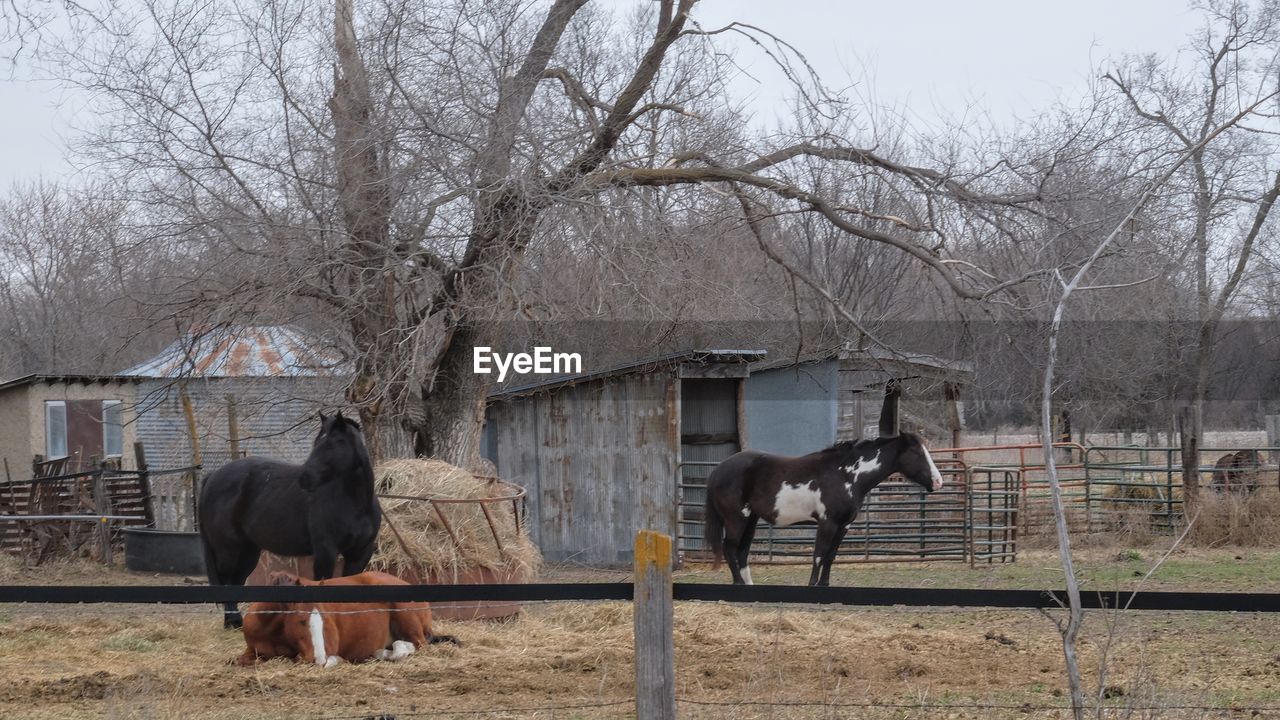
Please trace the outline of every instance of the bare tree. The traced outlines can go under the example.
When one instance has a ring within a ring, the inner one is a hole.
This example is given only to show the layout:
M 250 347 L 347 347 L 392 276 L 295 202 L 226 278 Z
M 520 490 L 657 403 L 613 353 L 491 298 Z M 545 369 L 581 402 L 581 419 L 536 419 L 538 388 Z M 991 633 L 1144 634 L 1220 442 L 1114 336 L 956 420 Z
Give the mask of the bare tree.
M 128 285 L 142 282 L 147 273 L 160 267 L 155 257 L 122 260 L 120 248 L 127 243 L 126 205 L 100 185 L 83 187 L 73 190 L 49 183 L 14 188 L 0 206 L 0 330 L 6 338 L 0 350 L 0 376 L 37 372 L 110 373 L 134 357 L 117 358 L 118 340 L 136 320 L 140 308 L 124 299 Z
M 597 208 L 646 207 L 657 223 L 666 209 L 681 206 L 707 221 L 726 210 L 725 203 L 692 201 L 719 188 L 741 187 L 771 212 L 808 216 L 809 233 L 834 252 L 840 236 L 885 249 L 923 269 L 940 286 L 961 297 L 981 298 L 1004 281 L 948 256 L 964 223 L 990 227 L 1040 200 L 1039 173 L 956 154 L 935 168 L 860 145 L 838 118 L 847 109 L 805 76 L 803 60 L 786 45 L 748 24 L 705 30 L 692 22 L 693 0 L 665 0 L 617 18 L 580 0 L 559 0 L 546 6 L 517 0 L 476 5 L 450 0 L 419 6 L 386 1 L 353 16 L 351 3 L 339 3 L 331 31 L 315 9 L 271 0 L 232 7 L 175 0 L 146 0 L 137 14 L 121 10 L 78 38 L 61 57 L 66 76 L 96 96 L 106 121 L 85 146 L 168 218 L 156 221 L 155 233 L 171 240 L 199 235 L 246 258 L 221 283 L 192 285 L 183 312 L 217 303 L 243 313 L 328 312 L 345 326 L 357 369 L 349 393 L 373 433 L 390 418 L 412 430 L 416 451 L 466 463 L 476 452 L 487 384 L 471 373 L 471 347 L 498 342 L 494 322 L 518 316 L 529 303 L 511 296 L 531 248 L 556 236 L 552 222 Z M 727 32 L 757 36 L 787 55 L 797 83 L 801 121 L 772 137 L 750 137 L 724 91 L 729 66 L 712 44 Z M 838 178 L 855 176 L 864 184 L 857 194 Z
M 1151 147 L 1164 147 L 1172 155 L 1190 153 L 1186 166 L 1174 176 L 1157 223 L 1168 230 L 1168 254 L 1186 265 L 1180 273 L 1195 296 L 1191 319 L 1195 325 L 1191 398 L 1201 416 L 1212 385 L 1215 340 L 1220 325 L 1248 278 L 1249 269 L 1270 237 L 1269 216 L 1280 191 L 1274 108 L 1251 113 L 1248 121 L 1228 128 L 1210 144 L 1205 139 L 1274 86 L 1280 25 L 1280 7 L 1271 2 L 1252 3 L 1245 0 L 1213 0 L 1202 5 L 1207 21 L 1189 49 L 1191 67 L 1150 57 L 1128 61 L 1105 75 L 1133 114 Z

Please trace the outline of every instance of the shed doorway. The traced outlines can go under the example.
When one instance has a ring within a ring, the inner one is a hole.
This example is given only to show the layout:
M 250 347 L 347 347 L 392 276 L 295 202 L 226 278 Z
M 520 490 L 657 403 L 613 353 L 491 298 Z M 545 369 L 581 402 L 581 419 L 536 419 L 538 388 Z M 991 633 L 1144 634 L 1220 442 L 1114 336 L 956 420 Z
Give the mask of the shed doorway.
M 677 550 L 679 556 L 691 555 L 705 556 L 707 551 L 704 541 L 704 509 L 706 497 L 706 479 L 713 468 L 720 462 L 742 449 L 739 425 L 742 383 L 741 378 L 686 378 L 681 379 L 680 429 L 681 439 L 681 460 L 677 473 Z

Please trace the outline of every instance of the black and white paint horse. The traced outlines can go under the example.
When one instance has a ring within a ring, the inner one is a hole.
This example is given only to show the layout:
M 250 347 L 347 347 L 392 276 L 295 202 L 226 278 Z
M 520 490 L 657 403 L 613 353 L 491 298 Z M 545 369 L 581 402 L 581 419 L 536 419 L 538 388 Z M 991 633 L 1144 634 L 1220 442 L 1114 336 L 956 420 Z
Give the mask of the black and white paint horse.
M 221 467 L 206 478 L 200 494 L 199 525 L 210 585 L 242 585 L 257 566 L 262 549 L 283 556 L 313 556 L 314 578 L 320 580 L 333 577 L 338 554 L 342 554 L 344 575 L 360 574 L 371 560 L 381 522 L 381 510 L 375 493 L 373 467 L 358 423 L 338 413 L 330 417 L 320 413 L 321 426 L 307 460 L 299 466 L 259 457 L 241 458 Z M 234 603 L 224 603 L 224 626 L 240 627 L 243 621 Z
M 931 492 L 942 488 L 944 480 L 922 440 L 916 434 L 896 432 L 896 387 L 886 394 L 885 410 L 881 419 L 881 437 L 873 440 L 846 441 L 804 456 L 789 457 L 748 450 L 737 453 L 719 464 L 708 477 L 705 523 L 705 533 L 718 565 L 722 558 L 728 563 L 734 584 L 752 584 L 748 562 L 750 546 L 760 518 L 774 525 L 817 524 L 817 531 L 810 585 L 828 585 L 831 567 L 850 522 L 854 520 L 867 494 L 893 473 L 899 473 Z

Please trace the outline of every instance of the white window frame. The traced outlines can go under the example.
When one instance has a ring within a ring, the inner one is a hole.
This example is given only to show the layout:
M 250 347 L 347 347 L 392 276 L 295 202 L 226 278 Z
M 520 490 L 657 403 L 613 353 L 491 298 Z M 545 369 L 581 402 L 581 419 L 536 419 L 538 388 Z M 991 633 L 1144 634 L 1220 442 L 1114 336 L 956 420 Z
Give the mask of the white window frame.
M 46 400 L 45 405 L 45 446 L 46 460 L 50 460 L 68 457 L 68 422 L 66 402 L 61 400 Z M 63 445 L 61 454 L 55 453 L 51 443 L 53 436 L 51 429 L 53 415 L 51 411 L 55 408 L 61 408 L 62 436 Z
M 102 400 L 103 451 L 104 457 L 122 457 L 124 445 L 124 404 L 122 400 Z M 119 407 L 120 417 L 120 424 L 117 426 L 119 434 L 120 444 L 119 452 L 111 452 L 108 441 L 108 429 L 110 425 L 107 421 L 107 410 L 108 406 L 114 406 Z

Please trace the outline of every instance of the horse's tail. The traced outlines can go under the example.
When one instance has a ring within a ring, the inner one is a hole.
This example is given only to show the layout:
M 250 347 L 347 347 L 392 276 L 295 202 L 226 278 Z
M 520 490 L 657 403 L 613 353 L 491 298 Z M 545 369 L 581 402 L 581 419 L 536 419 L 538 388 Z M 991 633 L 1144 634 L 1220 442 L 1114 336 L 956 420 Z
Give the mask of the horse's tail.
M 719 569 L 723 558 L 724 521 L 713 503 L 713 496 L 708 486 L 704 515 L 704 538 L 712 551 L 713 559 L 713 570 Z

